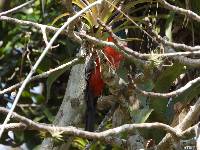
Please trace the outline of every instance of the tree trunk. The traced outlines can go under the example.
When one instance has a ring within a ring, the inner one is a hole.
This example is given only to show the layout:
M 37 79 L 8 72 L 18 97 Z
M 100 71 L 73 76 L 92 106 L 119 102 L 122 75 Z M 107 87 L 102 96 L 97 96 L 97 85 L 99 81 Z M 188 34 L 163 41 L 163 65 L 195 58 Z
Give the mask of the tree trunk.
M 80 64 L 73 66 L 71 71 L 64 97 L 63 101 L 59 110 L 54 121 L 54 125 L 59 126 L 77 126 L 77 124 L 80 124 L 82 120 L 85 108 L 84 95 L 83 90 L 84 92 L 85 87 L 84 70 L 84 64 Z M 52 138 L 47 138 L 42 142 L 40 150 L 53 150 L 62 149 L 62 147 L 65 147 L 65 150 L 67 149 L 67 145 L 69 146 L 71 142 L 71 141 L 70 137 L 66 146 L 58 146 L 56 147 Z

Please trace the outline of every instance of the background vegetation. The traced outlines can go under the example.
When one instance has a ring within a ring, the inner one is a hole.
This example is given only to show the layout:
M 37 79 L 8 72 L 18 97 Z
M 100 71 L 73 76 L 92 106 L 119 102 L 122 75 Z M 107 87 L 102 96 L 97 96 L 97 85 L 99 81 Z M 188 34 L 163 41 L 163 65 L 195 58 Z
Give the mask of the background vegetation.
M 166 38 L 171 42 L 182 43 L 193 47 L 200 44 L 199 22 L 192 19 L 188 16 L 178 14 L 163 7 L 159 2 L 150 0 L 122 0 L 111 1 L 113 5 L 105 1 L 99 7 L 95 6 L 91 10 L 80 17 L 73 25 L 72 29 L 79 33 L 82 27 L 88 35 L 104 40 L 109 36 L 108 31 L 102 28 L 97 21 L 97 17 L 107 25 L 112 27 L 112 31 L 126 42 L 128 47 L 137 52 L 153 55 L 144 60 L 149 65 L 142 65 L 126 58 L 121 64 L 118 75 L 128 83 L 128 75 L 131 75 L 140 89 L 145 91 L 161 93 L 167 93 L 177 90 L 184 86 L 190 81 L 199 77 L 199 53 L 185 57 L 196 61 L 196 64 L 188 63 L 178 60 L 184 56 L 175 55 L 175 57 L 158 57 L 154 54 L 164 54 L 163 49 L 169 46 L 154 42 L 150 37 L 145 34 L 143 30 L 148 32 L 152 36 L 148 23 L 152 25 L 151 29 L 161 36 Z M 4 20 L 0 14 L 0 85 L 1 91 L 0 106 L 9 109 L 11 106 L 18 90 L 17 88 L 3 92 L 3 90 L 8 88 L 17 83 L 23 81 L 45 48 L 46 46 L 43 35 L 34 26 L 28 25 L 22 25 Z M 122 121 L 122 123 L 114 123 L 116 125 L 120 125 L 128 123 L 160 122 L 174 127 L 179 124 L 190 110 L 190 106 L 194 105 L 199 97 L 200 91 L 200 84 L 196 82 L 180 93 L 170 97 L 156 96 L 134 93 L 135 98 L 133 102 L 128 102 L 128 114 L 129 118 Z M 19 102 L 15 108 L 15 112 L 36 122 L 52 124 L 61 105 L 66 90 L 71 68 L 67 67 L 59 71 L 54 72 L 45 78 L 40 78 L 29 83 L 23 92 Z M 61 27 L 68 18 L 94 1 L 92 0 L 75 0 L 71 1 L 59 0 L 35 0 L 32 5 L 19 10 L 6 16 L 22 20 L 27 20 L 45 25 L 57 27 Z M 81 44 L 65 34 L 61 34 L 54 43 L 52 47 L 37 69 L 34 75 L 41 74 L 60 65 L 70 61 L 76 57 L 82 46 Z M 26 149 L 38 149 L 44 139 L 52 135 L 32 130 L 19 130 L 12 132 L 5 131 L 0 140 L 1 144 L 13 147 L 26 147 Z M 149 130 L 137 130 L 144 140 L 144 147 L 148 148 L 147 142 L 158 144 L 167 132 L 163 130 L 151 129 Z M 168 0 L 169 3 L 182 8 L 189 9 L 200 15 L 200 2 L 197 0 Z M 16 0 L 8 1 L 0 0 L 0 13 L 26 2 L 25 0 Z M 86 145 L 89 141 L 84 138 L 78 137 L 71 139 L 69 149 L 84 149 Z M 125 149 L 116 145 L 97 141 L 92 144 L 92 149 Z M 55 146 L 65 143 L 69 143 L 69 136 L 59 135 L 54 137 Z M 107 113 L 111 108 L 98 111 L 97 120 L 97 127 L 101 122 Z M 126 132 L 118 136 L 121 139 L 128 139 L 131 133 Z M 110 120 L 104 124 L 104 130 L 112 127 L 113 122 Z M 84 128 L 84 114 L 77 127 Z M 111 95 L 108 85 L 104 91 L 104 95 Z M 54 33 L 47 31 L 47 39 L 50 40 Z M 190 126 L 194 125 L 199 122 L 199 118 L 194 118 L 193 122 Z M 173 48 L 174 52 L 184 52 L 183 49 Z M 0 119 L 2 123 L 6 117 L 1 117 Z M 121 13 L 123 12 L 129 16 L 129 18 Z M 139 27 L 134 24 L 133 21 L 137 23 Z M 115 111 L 114 115 L 120 115 Z M 122 11 L 117 11 L 115 7 Z M 86 50 L 91 48 L 86 46 Z M 186 138 L 191 140 L 191 137 Z

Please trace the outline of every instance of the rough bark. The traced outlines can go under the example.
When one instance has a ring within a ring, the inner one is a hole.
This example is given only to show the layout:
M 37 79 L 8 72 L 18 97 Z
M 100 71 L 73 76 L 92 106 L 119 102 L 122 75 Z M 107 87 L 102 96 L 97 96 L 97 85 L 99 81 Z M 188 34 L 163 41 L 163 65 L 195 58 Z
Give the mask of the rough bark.
M 83 64 L 80 64 L 73 66 L 71 71 L 64 97 L 63 101 L 58 112 L 54 121 L 54 125 L 61 126 L 71 126 L 69 125 L 77 126 L 82 120 L 84 112 L 85 105 L 83 92 L 85 87 L 84 70 L 84 66 Z M 53 139 L 51 138 L 47 138 L 42 142 L 40 150 L 59 150 L 63 148 L 61 147 L 65 147 L 65 149 L 67 149 L 67 145 L 63 146 L 63 145 L 55 147 Z M 69 138 L 69 143 L 71 143 L 71 141 Z

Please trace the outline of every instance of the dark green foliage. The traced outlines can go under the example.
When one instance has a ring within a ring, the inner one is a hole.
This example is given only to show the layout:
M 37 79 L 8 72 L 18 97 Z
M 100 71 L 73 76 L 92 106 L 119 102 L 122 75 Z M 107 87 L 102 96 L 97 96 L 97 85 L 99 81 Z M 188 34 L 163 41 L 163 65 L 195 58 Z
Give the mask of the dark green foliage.
M 41 33 L 33 27 L 29 26 L 23 26 L 4 21 L 0 21 L 0 43 L 4 42 L 0 48 L 0 89 L 4 89 L 23 80 L 46 46 Z M 166 59 L 156 57 L 148 58 L 149 65 L 145 66 L 135 63 L 131 60 L 124 60 L 121 65 L 117 73 L 126 82 L 128 82 L 127 73 L 137 79 L 137 84 L 142 90 L 166 93 L 181 87 L 199 75 L 199 69 L 193 69 L 173 61 Z M 128 15 L 144 29 L 147 29 L 144 23 L 144 18 L 148 16 L 153 24 L 153 28 L 162 36 L 167 36 L 170 41 L 174 41 L 191 45 L 200 45 L 199 32 L 200 25 L 195 21 L 190 20 L 184 16 L 178 15 L 163 8 L 152 0 L 126 0 L 122 9 Z M 63 68 L 65 69 L 52 73 L 48 78 L 35 81 L 28 84 L 21 97 L 18 105 L 15 110 L 18 113 L 35 121 L 46 123 L 52 123 L 62 101 L 67 84 L 70 71 L 71 68 Z M 175 114 L 174 105 L 179 102 L 184 108 L 192 102 L 200 93 L 200 85 L 197 83 L 181 94 L 170 99 L 166 98 L 154 98 L 141 95 L 136 96 L 140 103 L 140 107 L 135 111 L 131 106 L 129 111 L 131 120 L 127 123 L 158 122 L 166 123 L 170 125 L 175 118 Z M 126 17 L 115 11 L 114 7 L 109 7 L 106 5 L 100 17 L 108 25 L 113 27 L 113 31 L 123 38 L 127 41 L 127 45 L 134 50 L 143 53 L 156 53 L 160 51 L 159 47 Z M 59 0 L 35 0 L 33 7 L 28 7 L 10 15 L 11 17 L 53 26 L 60 28 L 70 15 L 67 11 L 63 1 Z M 60 35 L 53 45 L 56 47 L 49 51 L 47 55 L 37 69 L 35 74 L 39 74 L 49 70 L 67 62 L 75 58 L 80 46 L 65 35 Z M 0 142 L 1 143 L 15 147 L 24 144 L 30 149 L 38 148 L 44 138 L 52 136 L 48 133 L 41 133 L 34 131 L 25 131 L 14 132 L 14 139 L 5 132 Z M 93 29 L 96 23 L 87 12 L 81 19 L 87 29 L 89 34 L 98 38 L 105 40 L 108 35 L 108 33 L 100 34 L 102 29 L 99 27 L 95 33 Z M 184 1 L 178 0 L 169 0 L 170 3 L 184 8 L 188 7 L 199 15 L 200 13 L 200 5 L 199 0 L 192 0 L 186 5 Z M 153 138 L 158 143 L 166 133 L 156 129 L 141 131 L 141 133 L 147 139 Z M 9 107 L 13 100 L 13 96 L 17 91 L 14 90 L 6 94 L 0 95 L 0 106 Z M 88 142 L 86 139 L 75 137 L 70 148 L 73 150 L 82 150 Z M 0 11 L 4 11 L 14 7 L 25 2 L 25 0 L 11 0 L 4 3 L 0 3 Z M 108 150 L 118 150 L 121 148 L 111 145 L 107 145 L 98 141 L 92 145 L 91 149 Z M 58 134 L 55 138 L 56 144 L 60 144 L 67 141 L 69 137 Z M 81 0 L 73 0 L 73 6 L 76 11 L 84 7 Z M 97 123 L 101 122 L 108 110 L 98 113 Z M 185 77 L 177 83 L 176 80 L 179 79 L 181 74 L 185 74 Z M 109 95 L 108 86 L 104 90 L 104 95 Z M 106 129 L 111 128 L 111 120 L 105 126 Z M 129 133 L 122 133 L 121 137 L 126 139 Z M 53 35 L 53 33 L 47 33 L 48 41 Z M 115 5 L 119 6 L 120 0 L 115 0 Z M 0 122 L 3 122 L 4 117 L 0 117 Z M 125 34 L 125 29 L 128 29 L 128 35 Z M 159 70 L 160 65 L 166 65 Z M 42 6 L 41 1 L 47 2 Z M 91 10 L 95 15 L 96 9 Z M 76 31 L 80 27 L 76 25 Z M 192 34 L 195 36 L 194 40 Z

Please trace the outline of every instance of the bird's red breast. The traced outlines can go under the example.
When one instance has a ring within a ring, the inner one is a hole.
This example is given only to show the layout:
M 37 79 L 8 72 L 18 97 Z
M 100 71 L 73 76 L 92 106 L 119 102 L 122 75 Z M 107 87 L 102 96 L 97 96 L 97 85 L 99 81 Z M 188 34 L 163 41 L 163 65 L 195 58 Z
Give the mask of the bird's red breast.
M 91 73 L 90 79 L 89 82 L 89 86 L 94 93 L 94 95 L 98 97 L 99 96 L 100 96 L 103 90 L 104 86 L 104 82 L 101 76 L 100 67 L 99 59 L 97 58 L 95 62 L 96 62 L 96 66 L 94 70 Z M 103 50 L 104 53 L 112 67 L 116 68 L 115 69 L 119 68 L 119 65 L 123 58 L 123 55 L 121 53 L 110 47 L 105 47 Z M 112 42 L 114 38 L 110 37 L 108 39 L 109 42 Z
M 106 56 L 107 57 L 109 62 L 111 63 L 112 67 L 116 68 L 115 69 L 119 68 L 119 65 L 123 58 L 123 55 L 121 53 L 114 49 L 110 47 L 105 47 L 104 50 L 104 52 Z M 113 42 L 113 38 L 112 37 L 108 37 L 108 42 Z
M 94 67 L 94 62 L 91 58 L 90 64 L 88 61 L 88 65 L 86 67 L 86 79 L 87 83 L 86 87 L 85 96 L 87 108 L 86 109 L 86 118 L 85 129 L 88 131 L 94 131 L 95 120 L 95 116 L 97 99 L 102 93 L 105 85 L 101 75 L 101 68 L 99 60 L 99 58 L 98 57 L 95 61 L 95 65 Z M 103 50 L 104 53 L 107 58 L 108 62 L 109 62 L 111 67 L 115 69 L 117 69 L 118 68 L 120 63 L 123 58 L 122 54 L 118 52 L 114 49 L 110 47 L 105 47 Z M 109 36 L 108 41 L 111 42 L 113 41 L 112 37 L 110 37 Z
M 89 82 L 89 87 L 91 88 L 91 92 L 92 90 L 95 97 L 96 97 L 100 96 L 102 92 L 104 87 L 104 83 L 102 77 L 101 78 L 100 65 L 98 57 L 95 62 L 96 67 L 94 68 L 96 69 L 92 70 Z

